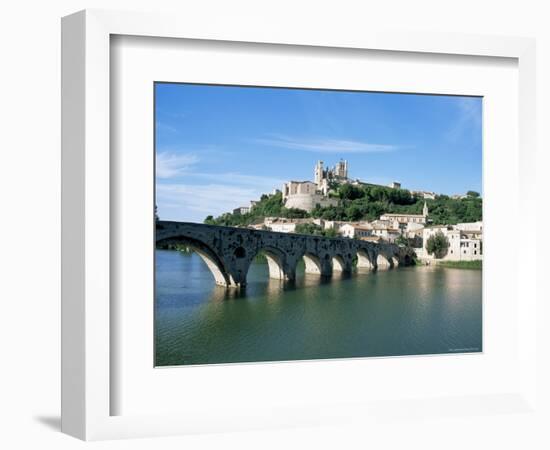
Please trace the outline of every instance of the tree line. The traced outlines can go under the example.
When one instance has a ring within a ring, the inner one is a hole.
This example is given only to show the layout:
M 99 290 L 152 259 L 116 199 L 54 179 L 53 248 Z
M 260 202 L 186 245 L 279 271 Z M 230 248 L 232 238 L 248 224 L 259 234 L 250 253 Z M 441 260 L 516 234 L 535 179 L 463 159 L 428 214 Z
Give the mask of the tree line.
M 422 214 L 424 202 L 428 205 L 430 223 L 434 225 L 450 225 L 463 222 L 473 222 L 482 220 L 482 199 L 476 191 L 469 191 L 464 198 L 452 198 L 446 195 L 439 195 L 434 199 L 425 199 L 405 189 L 395 189 L 387 187 L 366 184 L 362 185 L 341 184 L 334 186 L 330 196 L 340 199 L 339 206 L 317 207 L 310 213 L 300 209 L 284 207 L 281 192 L 271 195 L 263 195 L 257 203 L 252 207 L 250 212 L 245 214 L 226 213 L 216 218 L 210 215 L 203 223 L 228 226 L 246 226 L 257 223 L 261 223 L 265 217 L 306 218 L 319 218 L 327 220 L 350 221 L 358 221 L 362 220 L 371 221 L 377 219 L 385 213 Z

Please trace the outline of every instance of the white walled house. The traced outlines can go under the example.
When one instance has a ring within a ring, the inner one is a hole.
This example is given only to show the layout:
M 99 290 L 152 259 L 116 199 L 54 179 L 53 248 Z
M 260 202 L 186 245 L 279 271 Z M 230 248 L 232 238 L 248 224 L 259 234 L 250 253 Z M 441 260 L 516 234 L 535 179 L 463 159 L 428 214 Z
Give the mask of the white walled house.
M 278 217 L 266 217 L 263 224 L 265 229 L 266 228 L 271 231 L 285 233 L 294 233 L 297 225 L 302 224 L 310 223 L 314 223 L 314 220 L 309 218 L 298 219 L 294 219 Z
M 349 222 L 344 221 L 328 220 L 322 220 L 321 224 L 325 230 L 331 229 L 335 229 L 337 231 L 339 230 L 341 226 L 351 223 Z
M 372 236 L 372 228 L 366 224 L 358 224 L 346 223 L 338 227 L 338 234 L 344 237 L 361 239 L 362 238 Z
M 435 226 L 423 228 L 423 245 L 422 249 L 415 249 L 418 257 L 424 260 L 435 260 L 434 256 L 427 253 L 427 242 L 430 237 L 435 235 L 440 232 L 447 237 L 449 244 L 447 254 L 439 260 L 446 261 L 467 261 L 482 260 L 483 251 L 482 238 L 482 227 L 481 222 L 472 223 L 470 224 L 460 224 L 453 226 Z
M 401 231 L 399 227 L 399 222 L 393 218 L 390 220 L 376 220 L 370 223 L 370 227 L 372 228 L 371 236 L 378 237 L 378 238 L 389 242 L 393 242 L 401 235 Z
M 379 217 L 381 221 L 389 221 L 394 223 L 397 222 L 399 228 L 403 230 L 407 228 L 409 224 L 413 224 L 424 225 L 427 223 L 428 211 L 428 207 L 425 201 L 423 208 L 422 214 L 415 214 L 393 213 L 386 213 Z
M 409 222 L 406 226 L 404 230 L 405 232 L 409 233 L 413 233 L 415 234 L 420 231 L 424 229 L 424 224 L 419 223 Z
M 423 198 L 424 199 L 428 199 L 433 200 L 435 199 L 437 194 L 435 192 L 431 191 L 411 191 L 412 196 L 413 195 L 416 195 Z
M 483 229 L 483 223 L 480 221 L 476 222 L 468 223 L 458 223 L 455 227 L 464 233 L 467 234 L 471 235 L 472 237 L 476 237 L 480 238 L 482 237 Z
M 394 242 L 401 234 L 401 232 L 398 228 L 382 227 L 377 227 L 372 229 L 372 236 L 378 237 L 386 241 L 390 242 Z

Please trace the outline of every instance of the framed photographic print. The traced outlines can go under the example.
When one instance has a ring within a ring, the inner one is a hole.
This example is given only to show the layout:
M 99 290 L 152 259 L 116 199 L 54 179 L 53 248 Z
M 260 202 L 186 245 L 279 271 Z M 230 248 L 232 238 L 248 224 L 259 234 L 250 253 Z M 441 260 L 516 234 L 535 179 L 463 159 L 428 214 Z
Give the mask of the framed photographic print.
M 482 260 L 483 254 L 481 97 L 168 83 L 155 83 L 156 198 L 155 305 L 155 366 L 427 354 L 482 351 Z M 334 166 L 325 165 L 324 158 L 336 160 Z
M 518 286 L 531 286 L 534 274 L 517 263 L 535 255 L 534 243 L 510 247 L 504 222 L 534 219 L 528 202 L 520 201 L 531 189 L 534 113 L 534 43 L 529 39 L 352 31 L 332 34 L 263 28 L 192 24 L 192 19 L 143 14 L 85 11 L 63 19 L 63 431 L 86 440 L 274 427 L 407 414 L 393 411 L 396 401 L 412 415 L 421 410 L 436 415 L 447 409 L 466 415 L 493 412 L 504 404 L 522 413 L 534 396 L 535 297 L 519 296 Z

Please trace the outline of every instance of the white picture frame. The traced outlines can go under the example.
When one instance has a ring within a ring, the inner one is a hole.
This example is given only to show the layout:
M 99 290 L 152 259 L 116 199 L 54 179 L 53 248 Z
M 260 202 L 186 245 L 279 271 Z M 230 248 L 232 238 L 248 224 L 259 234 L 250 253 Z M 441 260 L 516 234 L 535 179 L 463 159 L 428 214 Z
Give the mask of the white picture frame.
M 62 23 L 62 126 L 62 211 L 62 431 L 85 440 L 163 435 L 316 423 L 336 417 L 391 415 L 389 405 L 381 402 L 334 405 L 330 414 L 318 414 L 315 403 L 294 409 L 282 407 L 271 413 L 240 412 L 231 420 L 224 420 L 221 416 L 205 414 L 167 414 L 111 415 L 113 386 L 110 369 L 112 360 L 110 335 L 114 332 L 112 328 L 110 298 L 112 291 L 111 266 L 111 184 L 117 175 L 110 170 L 110 109 L 112 101 L 110 87 L 110 41 L 112 35 L 196 39 L 208 41 L 279 44 L 337 49 L 362 49 L 420 54 L 439 54 L 510 58 L 517 60 L 519 81 L 519 180 L 517 196 L 528 200 L 534 187 L 529 176 L 535 170 L 535 44 L 533 39 L 442 34 L 414 34 L 378 31 L 350 30 L 315 34 L 297 30 L 281 30 L 267 24 L 255 23 L 236 29 L 229 23 L 196 23 L 189 17 L 176 17 L 167 15 L 88 10 L 65 17 Z M 517 317 L 519 362 L 517 390 L 487 397 L 480 394 L 466 397 L 458 402 L 452 398 L 426 398 L 418 403 L 438 410 L 459 409 L 464 415 L 492 411 L 504 402 L 517 412 L 535 407 L 536 389 L 536 316 L 535 271 L 532 266 L 518 270 L 516 282 L 525 287 Z M 533 240 L 520 248 L 518 257 L 522 260 L 536 261 L 536 248 Z M 527 220 L 535 221 L 535 207 L 527 200 L 519 203 L 519 213 Z M 269 365 L 264 367 L 264 372 L 276 369 Z

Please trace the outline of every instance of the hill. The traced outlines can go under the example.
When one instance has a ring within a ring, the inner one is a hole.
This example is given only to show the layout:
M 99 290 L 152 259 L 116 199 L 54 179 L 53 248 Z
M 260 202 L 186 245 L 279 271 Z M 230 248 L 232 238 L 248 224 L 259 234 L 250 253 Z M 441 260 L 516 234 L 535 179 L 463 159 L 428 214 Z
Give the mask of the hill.
M 443 195 L 436 196 L 433 200 L 425 200 L 407 190 L 371 185 L 362 185 L 340 184 L 335 186 L 330 195 L 340 199 L 340 205 L 315 209 L 309 213 L 303 210 L 284 208 L 281 193 L 270 195 L 264 195 L 248 214 L 240 214 L 226 213 L 216 218 L 209 216 L 205 219 L 204 223 L 231 226 L 245 226 L 256 223 L 261 223 L 264 217 L 272 216 L 294 218 L 305 218 L 309 217 L 343 221 L 375 220 L 385 213 L 397 213 L 422 214 L 422 209 L 425 201 L 429 210 L 429 220 L 432 225 L 447 224 L 454 224 L 464 222 L 473 222 L 482 220 L 482 199 L 477 192 L 469 191 L 467 197 L 458 199 Z

